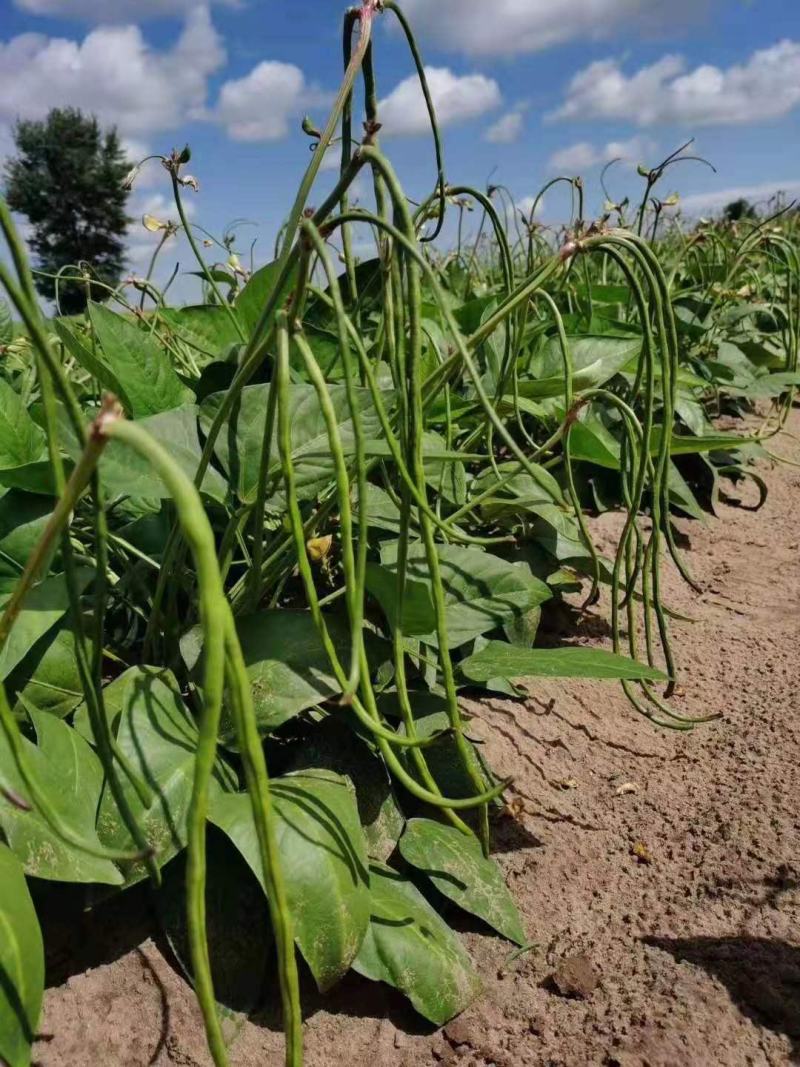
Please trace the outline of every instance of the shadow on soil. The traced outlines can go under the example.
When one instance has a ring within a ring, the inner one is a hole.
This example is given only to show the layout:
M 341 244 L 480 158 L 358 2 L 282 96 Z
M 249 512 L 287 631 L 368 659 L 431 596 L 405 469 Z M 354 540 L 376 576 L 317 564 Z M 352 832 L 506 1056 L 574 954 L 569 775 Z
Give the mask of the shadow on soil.
M 724 984 L 734 1002 L 743 1014 L 757 1023 L 789 1038 L 792 1043 L 793 1060 L 800 1059 L 800 947 L 764 938 L 741 936 L 720 938 L 702 937 L 679 939 L 648 937 L 643 939 L 645 944 L 667 952 L 680 962 L 687 962 L 701 968 Z

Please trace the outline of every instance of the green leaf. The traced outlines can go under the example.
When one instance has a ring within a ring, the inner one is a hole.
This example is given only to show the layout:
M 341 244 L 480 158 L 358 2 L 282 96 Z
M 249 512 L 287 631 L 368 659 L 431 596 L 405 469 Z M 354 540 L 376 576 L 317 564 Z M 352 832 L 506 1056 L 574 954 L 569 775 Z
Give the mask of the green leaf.
M 11 343 L 14 338 L 14 325 L 9 304 L 5 299 L 0 298 L 0 344 L 7 345 Z
M 120 442 L 112 441 L 106 446 L 99 465 L 100 476 L 104 487 L 112 500 L 123 496 L 151 499 L 167 499 L 169 492 L 148 461 Z M 188 477 L 194 481 L 202 453 L 198 429 L 198 409 L 191 404 L 138 420 L 140 426 L 169 451 L 171 457 Z M 201 492 L 220 503 L 226 499 L 227 487 L 225 480 L 213 466 L 209 466 L 202 481 Z
M 502 479 L 508 479 L 501 489 L 496 489 L 497 495 L 504 495 L 538 499 L 544 502 L 560 504 L 564 504 L 564 494 L 559 484 L 550 472 L 537 464 L 531 464 L 534 474 L 520 469 L 517 461 L 507 461 L 497 465 L 497 471 Z M 486 467 L 474 480 L 471 487 L 474 495 L 481 494 L 490 488 L 497 487 L 498 475 L 493 467 Z
M 103 783 L 103 771 L 99 760 L 87 742 L 72 728 L 48 713 L 29 710 L 39 744 L 23 739 L 28 760 L 42 790 L 64 824 L 87 841 L 102 847 L 94 827 Z M 23 811 L 0 797 L 0 824 L 9 845 L 20 859 L 28 875 L 56 881 L 118 885 L 124 879 L 111 861 L 94 857 L 65 845 L 36 811 Z M 22 797 L 28 796 L 4 735 L 0 740 L 0 782 Z
M 441 494 L 443 498 L 454 505 L 461 506 L 466 502 L 466 471 L 463 463 L 459 459 L 445 460 L 434 458 L 431 454 L 444 454 L 447 450 L 446 442 L 437 432 L 425 431 L 423 441 L 425 482 L 436 492 Z
M 405 584 L 402 608 L 402 631 L 409 636 L 426 635 L 435 629 L 435 614 L 430 585 L 407 579 Z M 395 571 L 376 563 L 366 563 L 366 587 L 370 594 L 377 599 L 389 623 L 393 627 L 397 598 L 397 576 Z
M 517 566 L 489 553 L 473 548 L 439 545 L 437 549 L 444 592 L 449 648 L 455 648 L 484 633 L 504 625 L 550 598 L 551 592 L 545 584 L 533 576 L 527 566 Z M 407 574 L 411 580 L 431 588 L 431 580 L 423 545 L 414 545 L 410 547 Z M 383 548 L 382 559 L 384 566 L 394 574 L 396 570 L 397 544 L 393 543 Z M 434 631 L 419 636 L 427 644 L 438 644 Z
M 348 777 L 353 782 L 361 824 L 365 834 L 368 854 L 371 858 L 386 860 L 393 852 L 404 826 L 405 819 L 396 801 L 391 781 L 384 763 L 341 717 L 333 715 L 315 725 L 313 731 L 294 748 L 295 753 L 289 764 L 289 769 L 293 771 L 320 768 Z
M 0 680 L 6 678 L 12 670 L 26 655 L 35 643 L 49 631 L 63 616 L 69 608 L 69 597 L 66 582 L 63 574 L 46 578 L 29 592 L 24 600 L 22 609 L 5 643 L 0 651 Z M 83 591 L 92 577 L 92 572 L 87 569 L 78 569 L 76 578 L 79 591 Z M 0 610 L 8 599 L 6 594 L 0 598 Z
M 347 972 L 358 952 L 369 924 L 370 900 L 365 841 L 350 780 L 328 771 L 317 769 L 292 773 L 271 781 L 279 856 L 297 943 L 321 990 L 330 988 Z M 213 797 L 210 807 L 210 819 L 231 838 L 265 888 L 250 799 L 246 794 L 226 794 Z
M 622 338 L 601 335 L 572 337 L 567 338 L 573 369 L 573 387 L 576 392 L 586 389 L 601 386 L 621 370 L 633 358 L 641 351 L 642 341 L 640 337 Z M 542 351 L 533 362 L 531 370 L 538 376 L 535 381 L 523 381 L 519 383 L 520 395 L 534 399 L 555 396 L 563 396 L 565 383 L 562 352 L 557 338 L 553 337 L 548 340 Z
M 313 386 L 304 384 L 289 385 L 289 412 L 292 450 L 299 500 L 309 500 L 334 481 L 334 468 L 325 421 Z M 220 433 L 215 450 L 218 458 L 243 502 L 251 502 L 256 498 L 269 386 L 255 385 L 244 388 L 239 403 L 230 418 L 227 431 Z M 353 448 L 353 432 L 345 386 L 332 384 L 329 388 L 330 399 L 336 415 L 343 447 L 347 451 Z M 285 499 L 277 437 L 277 419 L 273 434 L 269 477 L 275 480 L 275 488 L 269 499 L 270 511 L 283 511 Z M 380 424 L 368 390 L 359 388 L 356 392 L 363 431 L 367 437 L 379 434 Z M 210 395 L 202 404 L 201 416 L 204 429 L 208 428 L 223 399 L 223 393 Z
M 4 494 L 0 499 L 0 576 L 19 577 L 33 549 L 39 540 L 53 509 L 54 501 L 41 496 L 13 489 Z
M 0 842 L 0 1060 L 9 1067 L 29 1067 L 31 1060 L 31 1046 L 37 1032 L 44 990 L 44 950 L 38 920 L 19 860 L 7 846 Z
M 107 713 L 111 717 L 118 745 L 140 782 L 145 784 L 152 794 L 150 803 L 145 805 L 127 775 L 121 773 L 120 780 L 133 814 L 156 853 L 159 866 L 166 864 L 186 844 L 186 822 L 192 789 L 198 733 L 196 723 L 183 702 L 172 672 L 152 667 L 133 667 L 115 681 Z M 100 838 L 107 847 L 135 850 L 136 846 L 125 827 L 110 791 L 105 789 L 99 811 L 97 825 Z M 228 768 L 218 760 L 211 784 L 211 795 L 235 787 L 235 780 Z M 146 866 L 142 861 L 123 865 L 126 886 L 146 877 Z
M 62 319 L 55 319 L 52 324 L 60 340 L 74 360 L 89 374 L 96 380 L 101 387 L 117 396 L 128 411 L 132 411 L 132 406 L 119 379 L 111 368 L 103 359 L 101 355 L 88 346 L 84 338 Z
M 46 443 L 44 434 L 31 417 L 21 397 L 4 378 L 0 378 L 0 482 L 5 471 L 27 466 L 43 459 L 46 452 Z
M 269 733 L 299 713 L 337 695 L 341 691 L 312 618 L 308 612 L 281 609 L 265 611 L 237 619 L 237 630 L 251 686 L 259 731 Z M 327 614 L 326 619 L 331 639 L 341 661 L 348 665 L 351 646 L 350 632 L 346 622 L 339 616 Z M 196 670 L 199 663 L 202 633 L 195 627 L 181 638 L 181 650 L 187 665 Z M 234 742 L 235 734 L 229 715 L 224 711 L 220 737 L 225 745 Z M 375 648 L 375 640 L 366 635 L 368 654 Z
M 670 462 L 667 469 L 667 477 L 670 506 L 680 509 L 688 515 L 701 522 L 705 522 L 705 515 L 691 489 L 678 468 L 674 463 Z
M 714 433 L 701 436 L 684 436 L 673 433 L 671 437 L 670 450 L 672 456 L 679 455 L 694 454 L 713 451 L 732 451 L 751 443 L 757 442 L 760 438 L 721 433 Z M 659 449 L 663 426 L 654 426 L 651 438 L 651 454 L 656 455 Z
M 746 389 L 738 389 L 726 388 L 726 392 L 735 395 L 743 395 L 750 399 L 770 399 L 778 397 L 792 389 L 800 385 L 800 373 L 794 372 L 780 372 L 764 375 L 757 378 Z
M 367 483 L 366 491 L 367 517 L 370 526 L 393 533 L 396 537 L 400 530 L 400 510 L 386 491 L 371 483 Z M 357 493 L 355 506 L 357 507 Z
M 473 796 L 475 792 L 474 778 L 485 781 L 484 769 L 472 743 L 465 738 L 466 767 L 454 738 L 449 731 L 450 722 L 444 697 L 426 691 L 422 692 L 411 692 L 409 696 L 417 736 L 425 739 L 437 734 L 442 734 L 424 748 L 425 758 L 432 775 L 443 795 L 459 798 Z M 400 711 L 396 693 L 390 691 L 380 695 L 377 701 L 382 714 L 397 718 Z M 407 763 L 409 770 L 414 770 L 408 753 L 401 753 L 401 758 Z M 400 729 L 405 735 L 406 731 L 404 723 Z
M 232 345 L 241 343 L 241 339 L 225 308 L 215 305 L 193 305 L 180 308 L 164 308 L 159 311 L 159 318 L 165 322 L 178 338 L 208 360 L 221 358 Z M 206 360 L 197 361 L 202 365 Z
M 75 654 L 75 634 L 67 624 L 53 628 L 37 641 L 16 667 L 10 673 L 4 683 L 10 704 L 17 714 L 22 715 L 29 706 L 64 719 L 83 699 L 81 680 Z
M 469 957 L 456 936 L 411 882 L 386 865 L 373 862 L 370 867 L 371 912 L 369 928 L 352 968 L 371 980 L 385 982 L 405 994 L 419 1013 L 436 1025 L 443 1025 L 466 1008 L 480 990 L 480 984 Z
M 620 470 L 620 444 L 614 436 L 597 415 L 582 412 L 580 417 L 572 426 L 570 433 L 570 452 L 572 459 L 587 461 L 609 469 Z M 563 418 L 563 407 L 559 410 Z
M 207 836 L 206 927 L 215 998 L 219 1006 L 224 1039 L 231 1046 L 242 1024 L 263 1002 L 264 984 L 274 953 L 273 939 L 262 888 L 244 858 L 225 834 L 211 824 Z M 186 907 L 186 856 L 185 852 L 166 867 L 163 873 L 163 884 L 155 898 L 161 923 L 173 953 L 187 975 L 192 974 Z
M 119 384 L 123 395 L 130 403 L 130 411 L 137 419 L 177 408 L 190 402 L 192 398 L 190 390 L 182 384 L 175 371 L 168 353 L 150 333 L 100 304 L 90 303 L 88 308 L 91 323 L 103 352 L 103 361 Z
M 399 844 L 400 853 L 407 862 L 424 873 L 441 893 L 467 911 L 479 917 L 505 937 L 522 946 L 527 940 L 517 908 L 505 883 L 502 873 L 494 860 L 485 857 L 478 840 L 453 827 L 427 819 L 416 818 L 409 821 Z
M 489 641 L 486 647 L 463 661 L 459 666 L 465 676 L 475 681 L 486 681 L 494 677 L 517 678 L 537 676 L 550 677 L 570 677 L 604 679 L 632 679 L 665 680 L 665 675 L 659 670 L 605 650 L 581 647 L 571 647 L 551 649 L 525 649 L 498 641 Z
M 252 336 L 261 315 L 274 291 L 279 278 L 278 260 L 276 260 L 262 267 L 253 274 L 235 300 L 236 313 L 245 330 L 248 337 Z M 296 267 L 290 273 L 282 288 L 282 294 L 288 294 L 294 283 L 296 275 Z

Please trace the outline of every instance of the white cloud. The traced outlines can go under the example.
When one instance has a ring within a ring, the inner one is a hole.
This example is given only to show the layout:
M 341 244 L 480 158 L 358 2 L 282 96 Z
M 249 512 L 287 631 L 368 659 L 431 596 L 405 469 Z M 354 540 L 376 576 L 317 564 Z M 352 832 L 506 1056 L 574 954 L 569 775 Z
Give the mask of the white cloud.
M 696 18 L 707 5 L 707 0 L 672 0 L 668 5 L 661 0 L 572 0 L 568 3 L 555 3 L 551 0 L 492 0 L 491 5 L 484 0 L 405 0 L 404 9 L 419 35 L 450 51 L 461 51 L 471 55 L 507 55 L 537 52 L 573 39 L 594 40 L 609 37 L 619 26 L 640 30 L 667 25 L 674 27 L 675 23 L 687 17 Z
M 771 181 L 758 184 L 732 187 L 689 195 L 681 198 L 676 208 L 689 215 L 718 212 L 734 200 L 745 199 L 756 206 L 765 207 L 767 202 L 778 193 L 783 193 L 786 199 L 790 201 L 800 196 L 800 179 L 789 179 L 785 181 Z
M 544 198 L 538 198 L 538 203 L 536 205 L 537 197 L 529 195 L 517 201 L 514 206 L 518 215 L 522 214 L 528 221 L 536 203 L 535 218 L 540 218 L 543 214 L 545 205 Z
M 644 138 L 636 137 L 626 141 L 614 141 L 601 145 L 595 145 L 589 142 L 583 141 L 557 151 L 550 157 L 549 164 L 550 168 L 555 171 L 571 173 L 579 173 L 593 166 L 617 160 L 634 163 L 645 163 L 645 157 L 654 152 L 656 147 L 652 141 Z
M 204 0 L 15 0 L 15 6 L 31 14 L 78 19 L 94 23 L 114 23 L 137 22 L 150 18 L 181 16 L 201 6 L 205 6 Z M 215 0 L 229 6 L 238 6 L 238 0 Z
M 497 81 L 480 74 L 456 75 L 449 68 L 426 67 L 425 72 L 439 123 L 442 127 L 480 116 L 497 107 L 503 101 Z M 378 115 L 386 135 L 415 135 L 427 132 L 430 127 L 426 106 L 417 75 L 412 75 L 398 84 L 386 98 L 379 103 Z
M 521 135 L 524 127 L 524 107 L 518 106 L 502 116 L 487 129 L 483 138 L 490 143 L 499 144 L 508 144 L 515 143 Z
M 199 7 L 188 13 L 180 36 L 172 48 L 161 52 L 150 48 L 137 26 L 101 27 L 88 34 L 82 42 L 27 33 L 0 44 L 0 122 L 12 123 L 18 118 L 42 118 L 53 106 L 75 106 L 95 114 L 103 125 L 117 125 L 122 136 L 138 138 L 142 135 L 176 128 L 200 110 L 205 102 L 208 77 L 224 63 L 225 55 L 221 40 L 212 25 L 207 7 Z
M 239 141 L 267 141 L 278 140 L 286 136 L 291 121 L 297 120 L 298 125 L 306 108 L 326 103 L 327 96 L 307 83 L 302 70 L 295 65 L 276 61 L 264 61 L 255 66 L 246 77 L 225 82 L 221 88 L 218 101 L 210 117 L 225 126 L 230 137 Z
M 754 52 L 744 63 L 724 69 L 705 64 L 687 72 L 685 60 L 681 56 L 669 55 L 627 77 L 617 59 L 610 59 L 594 62 L 574 76 L 569 85 L 565 103 L 548 118 L 585 120 L 595 118 L 630 121 L 644 127 L 661 122 L 700 125 L 720 125 L 753 122 L 783 116 L 800 104 L 800 43 L 785 39 L 772 47 Z

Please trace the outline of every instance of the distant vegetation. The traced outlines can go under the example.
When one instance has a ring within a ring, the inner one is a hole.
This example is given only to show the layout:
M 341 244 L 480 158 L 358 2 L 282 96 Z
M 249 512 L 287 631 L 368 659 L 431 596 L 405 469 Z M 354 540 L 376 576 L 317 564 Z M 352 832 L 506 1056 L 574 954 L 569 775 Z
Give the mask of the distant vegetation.
M 85 309 L 88 297 L 101 300 L 108 287 L 115 287 L 124 270 L 124 238 L 129 220 L 124 212 L 129 193 L 123 183 L 129 167 L 115 130 L 102 132 L 95 117 L 86 116 L 76 109 L 53 109 L 43 121 L 21 120 L 14 129 L 16 153 L 5 165 L 5 198 L 10 208 L 27 218 L 31 228 L 28 243 L 34 254 L 35 284 L 39 293 L 50 300 L 56 299 L 63 314 L 77 314 Z

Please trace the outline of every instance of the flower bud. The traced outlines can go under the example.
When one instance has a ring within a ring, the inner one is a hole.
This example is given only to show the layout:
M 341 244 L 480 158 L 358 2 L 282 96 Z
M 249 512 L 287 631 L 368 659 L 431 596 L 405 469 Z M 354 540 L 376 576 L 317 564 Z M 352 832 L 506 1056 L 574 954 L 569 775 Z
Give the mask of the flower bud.
M 309 115 L 305 115 L 302 121 L 301 126 L 303 132 L 309 136 L 318 140 L 321 138 L 322 134 L 313 123 Z

